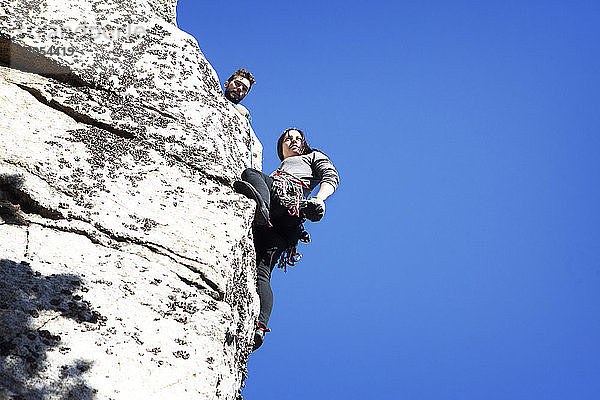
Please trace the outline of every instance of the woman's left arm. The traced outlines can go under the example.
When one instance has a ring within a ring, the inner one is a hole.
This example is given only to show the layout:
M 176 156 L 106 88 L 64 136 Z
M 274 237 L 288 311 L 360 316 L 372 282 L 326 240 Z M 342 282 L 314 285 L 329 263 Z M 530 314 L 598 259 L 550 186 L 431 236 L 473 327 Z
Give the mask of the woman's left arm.
M 318 177 L 320 178 L 320 187 L 315 197 L 322 201 L 324 201 L 334 193 L 339 183 L 339 176 L 335 168 L 332 163 L 326 155 L 318 151 L 315 151 L 313 161 L 313 169 Z
M 315 197 L 316 197 L 322 201 L 325 201 L 335 190 L 334 186 L 326 182 L 322 182 L 320 185 L 319 191 L 317 193 Z
M 318 178 L 320 182 L 319 190 L 316 195 L 308 200 L 307 210 L 305 210 L 303 215 L 309 220 L 313 222 L 321 221 L 325 213 L 325 205 L 324 201 L 335 191 L 339 183 L 339 176 L 335 168 L 326 155 L 318 151 L 314 151 L 312 154 L 312 163 L 313 176 Z

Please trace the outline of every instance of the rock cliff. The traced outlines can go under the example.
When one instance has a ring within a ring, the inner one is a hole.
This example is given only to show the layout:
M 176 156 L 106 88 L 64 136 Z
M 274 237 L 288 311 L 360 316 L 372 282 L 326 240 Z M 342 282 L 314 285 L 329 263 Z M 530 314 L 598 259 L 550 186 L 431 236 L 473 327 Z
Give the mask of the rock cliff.
M 256 168 L 262 149 L 250 127 L 222 95 L 217 76 L 203 56 L 195 40 L 175 26 L 176 0 L 0 0 L 0 398 L 69 399 L 238 398 L 259 306 L 255 288 L 254 251 L 249 233 L 253 204 L 231 190 L 231 182 L 249 165 L 251 148 Z

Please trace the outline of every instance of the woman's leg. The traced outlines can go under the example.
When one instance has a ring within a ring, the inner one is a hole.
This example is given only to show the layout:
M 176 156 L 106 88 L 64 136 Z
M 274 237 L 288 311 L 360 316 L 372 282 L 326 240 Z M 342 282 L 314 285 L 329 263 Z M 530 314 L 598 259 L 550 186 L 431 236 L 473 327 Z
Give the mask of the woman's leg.
M 260 300 L 260 305 L 259 324 L 266 328 L 269 320 L 273 305 L 273 294 L 270 284 L 272 271 L 285 247 L 286 241 L 271 228 L 263 227 L 254 227 L 254 236 L 256 252 L 257 278 L 257 287 Z
M 272 185 L 272 178 L 269 177 L 261 172 L 254 169 L 248 168 L 242 172 L 242 180 L 234 182 L 233 187 L 235 191 L 255 201 L 256 205 L 253 222 L 253 225 L 258 225 L 260 226 L 269 224 L 270 210 L 270 189 Z
M 259 326 L 266 328 L 272 311 L 273 303 L 273 294 L 270 282 L 272 270 L 271 263 L 273 253 L 265 253 L 257 262 L 257 288 L 260 300 Z
M 260 171 L 256 170 L 252 168 L 248 168 L 243 171 L 241 176 L 242 180 L 251 184 L 257 191 L 268 208 L 270 208 L 271 190 L 273 179 Z

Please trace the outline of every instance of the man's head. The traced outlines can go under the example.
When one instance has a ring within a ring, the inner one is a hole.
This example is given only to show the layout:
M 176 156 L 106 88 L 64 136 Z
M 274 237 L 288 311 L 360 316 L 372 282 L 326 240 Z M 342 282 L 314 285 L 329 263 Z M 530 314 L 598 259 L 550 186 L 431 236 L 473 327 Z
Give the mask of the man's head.
M 238 71 L 234 72 L 228 80 L 224 83 L 225 89 L 225 97 L 230 101 L 236 104 L 240 102 L 247 94 L 250 90 L 251 86 L 256 83 L 254 78 L 251 73 L 250 73 L 244 69 L 239 69 Z

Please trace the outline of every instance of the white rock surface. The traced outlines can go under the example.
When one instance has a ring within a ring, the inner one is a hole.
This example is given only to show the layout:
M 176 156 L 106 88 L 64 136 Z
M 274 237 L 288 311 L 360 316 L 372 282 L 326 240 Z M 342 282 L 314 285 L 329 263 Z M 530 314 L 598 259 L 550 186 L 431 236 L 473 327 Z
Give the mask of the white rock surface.
M 215 72 L 205 60 L 194 39 L 174 26 L 176 1 L 154 0 L 59 1 L 55 0 L 1 1 L 0 6 L 0 119 L 0 398 L 65 399 L 239 398 L 258 310 L 253 247 L 249 233 L 253 204 L 231 190 L 231 183 L 248 164 L 251 139 L 258 169 L 262 149 L 250 127 L 223 97 Z M 96 35 L 81 33 L 81 27 L 97 27 Z M 41 54 L 52 45 L 62 50 L 52 54 Z M 68 47 L 77 49 L 69 56 Z

